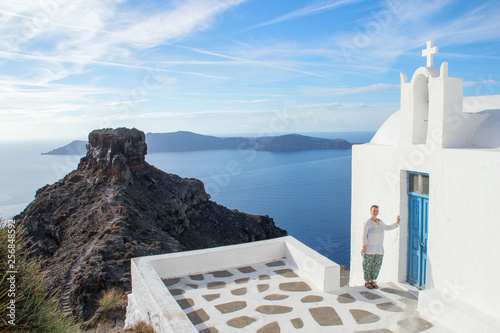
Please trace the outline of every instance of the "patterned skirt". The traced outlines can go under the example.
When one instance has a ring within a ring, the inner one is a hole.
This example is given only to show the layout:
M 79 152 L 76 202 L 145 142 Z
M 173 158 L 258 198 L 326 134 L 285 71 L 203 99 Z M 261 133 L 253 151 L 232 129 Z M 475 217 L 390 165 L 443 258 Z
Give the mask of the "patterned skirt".
M 379 274 L 380 269 L 382 264 L 383 255 L 377 254 L 364 254 L 363 258 L 363 262 L 364 280 L 367 281 L 376 280 Z

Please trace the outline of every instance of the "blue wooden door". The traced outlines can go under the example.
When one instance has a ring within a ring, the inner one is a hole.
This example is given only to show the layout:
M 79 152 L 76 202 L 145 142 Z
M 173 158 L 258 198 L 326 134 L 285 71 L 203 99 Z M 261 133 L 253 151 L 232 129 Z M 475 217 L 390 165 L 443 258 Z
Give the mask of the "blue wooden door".
M 429 199 L 423 196 L 410 193 L 409 196 L 409 213 L 408 230 L 409 234 L 408 243 L 408 256 L 407 279 L 409 283 L 418 287 L 423 287 L 425 284 L 426 271 L 427 251 L 428 225 L 428 209 Z

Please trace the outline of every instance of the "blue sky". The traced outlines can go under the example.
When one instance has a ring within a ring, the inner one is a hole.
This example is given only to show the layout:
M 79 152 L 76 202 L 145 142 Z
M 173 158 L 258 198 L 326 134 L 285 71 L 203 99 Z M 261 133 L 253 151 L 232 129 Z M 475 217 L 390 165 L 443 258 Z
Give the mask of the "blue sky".
M 496 1 L 308 0 L 186 0 L 164 1 L 88 0 L 0 0 L 0 140 L 39 139 L 83 139 L 94 129 L 106 127 L 135 127 L 147 132 L 164 132 L 187 130 L 205 134 L 265 134 L 340 131 L 375 131 L 399 106 L 399 72 L 404 71 L 410 77 L 417 68 L 427 63 L 420 53 L 428 39 L 440 48 L 434 59 L 435 67 L 448 60 L 450 76 L 464 77 L 465 96 L 500 94 L 500 4 Z

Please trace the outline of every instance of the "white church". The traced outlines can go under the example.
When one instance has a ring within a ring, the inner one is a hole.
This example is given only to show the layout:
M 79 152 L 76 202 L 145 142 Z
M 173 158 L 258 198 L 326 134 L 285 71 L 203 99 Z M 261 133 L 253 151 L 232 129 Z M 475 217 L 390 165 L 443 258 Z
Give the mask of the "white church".
M 489 333 L 500 332 L 500 128 L 500 95 L 463 97 L 463 79 L 448 76 L 448 62 L 443 62 L 439 68 L 433 67 L 433 56 L 438 50 L 429 41 L 422 55 L 427 57 L 427 66 L 418 68 L 409 82 L 405 74 L 401 72 L 401 108 L 382 125 L 370 143 L 353 146 L 352 155 L 351 268 L 349 286 L 342 286 L 340 266 L 290 236 L 264 241 L 200 250 L 131 259 L 132 293 L 128 295 L 127 328 L 142 320 L 152 325 L 156 332 L 345 332 L 480 332 Z M 374 204 L 380 207 L 379 218 L 391 225 L 400 214 L 400 228 L 385 233 L 385 252 L 381 272 L 377 280 L 380 290 L 369 290 L 364 287 L 361 250 L 363 224 L 370 216 L 369 208 Z
M 350 285 L 364 284 L 361 258 L 363 224 L 369 217 L 369 207 L 374 204 L 380 205 L 380 218 L 387 223 L 394 223 L 398 214 L 402 219 L 399 230 L 385 233 L 384 256 L 379 282 L 392 281 L 420 288 L 418 306 L 420 313 L 440 321 L 458 332 L 500 332 L 500 253 L 498 249 L 500 236 L 500 95 L 463 97 L 463 78 L 449 77 L 447 61 L 438 68 L 433 66 L 433 55 L 439 50 L 429 41 L 422 55 L 427 57 L 427 66 L 418 68 L 409 81 L 405 74 L 401 72 L 401 108 L 386 121 L 369 143 L 353 147 L 352 160 L 351 257 Z

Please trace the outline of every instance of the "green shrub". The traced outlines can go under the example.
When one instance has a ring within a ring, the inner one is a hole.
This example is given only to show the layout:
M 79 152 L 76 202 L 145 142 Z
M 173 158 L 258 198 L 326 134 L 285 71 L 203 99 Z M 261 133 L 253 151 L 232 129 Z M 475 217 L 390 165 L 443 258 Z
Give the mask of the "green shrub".
M 47 273 L 42 270 L 40 261 L 30 256 L 32 249 L 26 249 L 28 238 L 23 228 L 18 224 L 9 223 L 4 227 L 0 228 L 0 332 L 75 332 L 71 318 L 63 315 L 59 309 L 59 300 L 54 297 L 55 293 L 48 288 L 48 280 Z M 0 225 L 4 225 L 4 221 L 0 220 Z

